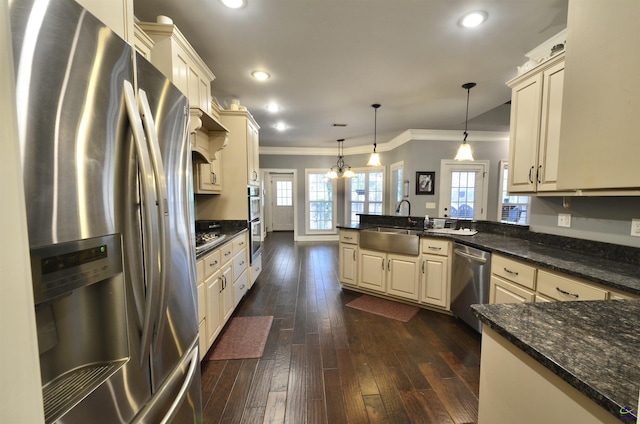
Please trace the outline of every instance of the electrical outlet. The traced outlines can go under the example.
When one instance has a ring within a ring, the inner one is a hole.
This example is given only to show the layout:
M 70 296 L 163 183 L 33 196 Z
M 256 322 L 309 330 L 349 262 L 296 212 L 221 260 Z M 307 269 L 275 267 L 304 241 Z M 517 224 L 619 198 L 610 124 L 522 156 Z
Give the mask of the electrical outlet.
M 561 227 L 571 227 L 571 215 L 562 213 L 558 215 L 558 226 Z
M 640 219 L 632 219 L 631 230 L 630 234 L 631 236 L 640 237 Z

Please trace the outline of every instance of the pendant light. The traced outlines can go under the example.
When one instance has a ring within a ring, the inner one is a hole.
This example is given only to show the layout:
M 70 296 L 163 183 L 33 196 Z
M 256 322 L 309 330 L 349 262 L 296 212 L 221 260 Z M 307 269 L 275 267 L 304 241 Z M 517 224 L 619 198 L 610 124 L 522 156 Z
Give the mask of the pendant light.
M 474 159 L 471 150 L 470 145 L 466 142 L 468 134 L 467 129 L 468 125 L 468 121 L 469 99 L 470 89 L 476 86 L 476 83 L 470 82 L 462 85 L 462 89 L 463 88 L 467 90 L 467 102 L 465 123 L 465 127 L 463 143 L 459 147 L 457 153 L 454 159 L 458 161 L 473 161 Z
M 371 105 L 374 109 L 374 145 L 373 143 L 374 148 L 372 153 L 366 166 L 381 166 L 381 163 L 379 155 L 376 151 L 377 143 L 376 144 L 377 122 L 377 110 L 381 105 L 376 103 Z
M 343 145 L 344 139 L 338 139 L 338 159 L 336 165 L 335 164 L 325 176 L 330 179 L 341 178 L 351 178 L 355 176 L 354 172 L 351 171 L 351 167 L 344 162 L 343 151 Z

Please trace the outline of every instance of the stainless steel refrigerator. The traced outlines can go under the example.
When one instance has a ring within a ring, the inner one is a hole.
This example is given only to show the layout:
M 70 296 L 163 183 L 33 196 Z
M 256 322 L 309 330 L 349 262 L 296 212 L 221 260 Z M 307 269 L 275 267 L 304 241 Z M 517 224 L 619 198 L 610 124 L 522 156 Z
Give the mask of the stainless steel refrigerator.
M 45 418 L 47 422 L 74 423 L 189 423 L 202 421 L 198 337 L 190 144 L 188 138 L 189 107 L 187 98 L 144 58 L 73 0 L 12 0 L 9 4 L 15 64 L 18 122 L 25 192 Z

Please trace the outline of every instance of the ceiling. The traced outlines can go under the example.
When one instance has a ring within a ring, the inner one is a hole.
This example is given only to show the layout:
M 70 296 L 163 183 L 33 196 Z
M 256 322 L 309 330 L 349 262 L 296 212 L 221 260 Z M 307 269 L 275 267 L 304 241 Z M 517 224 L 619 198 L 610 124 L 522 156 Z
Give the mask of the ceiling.
M 377 143 L 384 143 L 408 129 L 464 130 L 467 93 L 461 86 L 468 81 L 478 85 L 470 91 L 469 116 L 469 140 L 473 130 L 508 131 L 510 90 L 504 83 L 516 75 L 516 69 L 526 61 L 526 53 L 566 28 L 567 0 L 249 0 L 245 9 L 228 9 L 217 0 L 134 0 L 136 19 L 155 22 L 157 14 L 170 17 L 216 75 L 212 85 L 212 94 L 224 108 L 235 98 L 251 112 L 260 126 L 260 147 L 334 147 L 336 139 L 345 138 L 344 147 L 373 143 L 374 115 L 373 103 L 381 103 L 377 116 Z M 488 21 L 474 29 L 463 28 L 457 23 L 463 14 L 480 9 L 488 13 Z M 255 69 L 264 69 L 272 75 L 268 81 L 255 81 L 250 74 Z M 266 105 L 273 100 L 282 106 L 276 114 L 266 110 Z M 289 127 L 283 132 L 273 128 L 279 120 Z

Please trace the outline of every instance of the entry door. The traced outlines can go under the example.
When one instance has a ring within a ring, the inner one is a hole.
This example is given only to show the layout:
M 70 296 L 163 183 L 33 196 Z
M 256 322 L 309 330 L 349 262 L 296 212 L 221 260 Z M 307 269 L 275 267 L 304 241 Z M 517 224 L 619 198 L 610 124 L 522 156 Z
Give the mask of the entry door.
M 293 184 L 293 176 L 290 174 L 272 175 L 271 180 L 272 206 L 272 227 L 273 231 L 294 231 Z
M 487 184 L 488 180 L 487 175 L 488 165 L 487 161 L 476 161 L 469 163 L 462 163 L 454 161 L 441 161 L 441 174 L 439 216 L 444 217 L 475 220 L 486 219 L 486 201 L 488 188 Z

